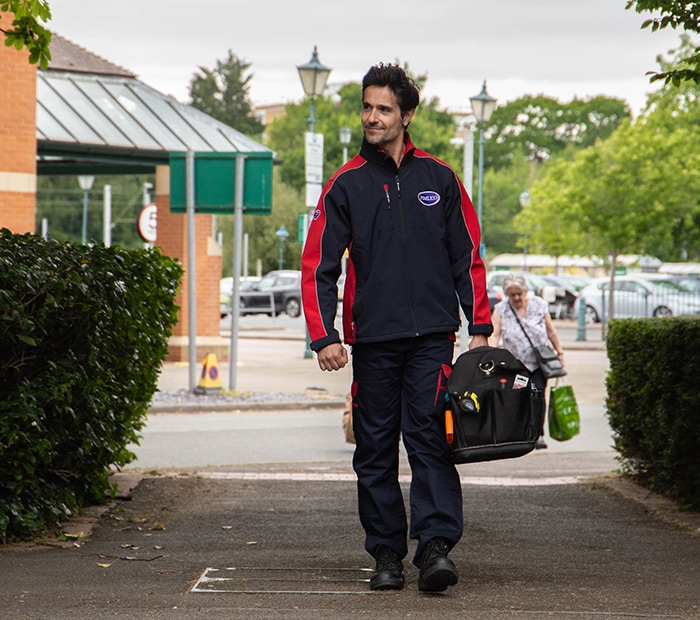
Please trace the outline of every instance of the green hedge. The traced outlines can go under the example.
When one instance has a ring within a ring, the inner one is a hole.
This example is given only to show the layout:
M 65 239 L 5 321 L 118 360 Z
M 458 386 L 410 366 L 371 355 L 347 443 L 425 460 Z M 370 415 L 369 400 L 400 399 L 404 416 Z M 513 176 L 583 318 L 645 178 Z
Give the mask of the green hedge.
M 614 433 L 616 449 L 620 452 L 623 470 L 653 491 L 671 497 L 685 509 L 700 510 L 700 319 L 692 318 L 615 320 L 610 322 L 607 343 L 610 371 L 607 378 L 607 414 Z
M 104 500 L 110 493 L 108 478 L 110 468 L 123 466 L 135 457 L 126 447 L 138 439 L 167 349 L 167 342 L 178 314 L 173 300 L 183 272 L 179 263 L 155 250 L 123 250 L 116 247 L 90 246 L 46 241 L 35 235 L 16 235 L 5 229 L 0 232 L 0 540 L 23 538 L 38 534 L 86 503 Z

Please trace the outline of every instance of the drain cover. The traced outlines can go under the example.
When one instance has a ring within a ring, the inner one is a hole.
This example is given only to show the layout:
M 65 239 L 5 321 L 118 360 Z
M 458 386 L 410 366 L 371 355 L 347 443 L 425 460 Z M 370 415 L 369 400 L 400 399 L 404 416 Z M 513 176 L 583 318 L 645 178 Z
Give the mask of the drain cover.
M 235 567 L 219 568 L 207 567 L 190 591 L 194 593 L 262 593 L 335 594 L 372 594 L 367 585 L 373 570 L 368 568 L 285 568 Z

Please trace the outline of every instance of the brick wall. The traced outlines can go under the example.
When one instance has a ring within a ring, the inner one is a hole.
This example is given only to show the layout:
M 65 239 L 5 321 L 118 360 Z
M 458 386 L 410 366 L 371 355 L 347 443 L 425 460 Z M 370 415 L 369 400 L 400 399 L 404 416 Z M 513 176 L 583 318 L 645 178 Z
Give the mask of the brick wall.
M 222 271 L 221 248 L 211 236 L 212 230 L 212 215 L 199 214 L 195 216 L 196 306 L 197 358 L 200 362 L 207 353 L 215 353 L 220 360 L 227 359 L 229 347 L 228 342 L 220 337 L 219 283 Z M 169 202 L 169 167 L 159 166 L 156 173 L 156 203 L 158 207 L 157 226 L 157 244 L 166 255 L 178 258 L 185 270 L 180 291 L 175 300 L 180 308 L 178 322 L 174 328 L 169 350 L 169 361 L 188 360 L 188 329 L 189 323 L 187 257 L 187 215 L 170 213 Z
M 0 36 L 0 72 L 1 78 L 0 101 L 0 227 L 5 227 L 17 233 L 35 232 L 36 150 L 36 66 L 28 63 L 28 53 L 4 45 L 4 40 Z M 5 28 L 10 26 L 12 18 L 11 14 L 1 13 L 0 23 Z

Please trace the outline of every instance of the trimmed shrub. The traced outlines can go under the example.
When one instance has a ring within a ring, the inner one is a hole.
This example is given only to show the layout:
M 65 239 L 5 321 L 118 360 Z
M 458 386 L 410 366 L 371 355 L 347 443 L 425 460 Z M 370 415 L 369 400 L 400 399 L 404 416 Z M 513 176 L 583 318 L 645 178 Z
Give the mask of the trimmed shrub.
M 173 300 L 183 272 L 179 263 L 155 250 L 133 250 L 47 241 L 35 235 L 16 235 L 5 229 L 0 232 L 0 539 L 25 538 L 41 532 L 88 502 L 103 501 L 109 494 L 108 473 L 113 466 L 121 467 L 135 458 L 126 446 L 138 440 L 167 350 L 167 342 L 178 314 Z
M 607 349 L 611 368 L 607 378 L 607 413 L 614 435 L 616 449 L 620 452 L 623 471 L 653 491 L 673 498 L 684 508 L 697 511 L 700 505 L 700 319 L 679 317 L 671 319 L 631 319 L 610 321 L 607 339 Z

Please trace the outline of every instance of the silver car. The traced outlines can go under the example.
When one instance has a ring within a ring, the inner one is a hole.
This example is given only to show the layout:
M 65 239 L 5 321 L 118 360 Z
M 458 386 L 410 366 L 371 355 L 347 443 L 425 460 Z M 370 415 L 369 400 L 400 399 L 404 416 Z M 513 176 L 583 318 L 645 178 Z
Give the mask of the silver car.
M 586 321 L 592 323 L 609 320 L 611 318 L 640 318 L 700 315 L 700 294 L 687 291 L 670 277 L 662 275 L 642 274 L 638 275 L 619 275 L 614 278 L 614 317 L 610 315 L 610 277 L 598 278 L 582 289 L 576 302 L 576 313 L 582 300 L 584 300 Z

